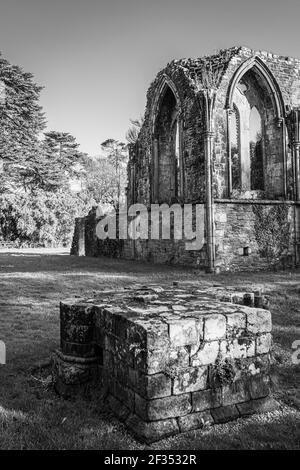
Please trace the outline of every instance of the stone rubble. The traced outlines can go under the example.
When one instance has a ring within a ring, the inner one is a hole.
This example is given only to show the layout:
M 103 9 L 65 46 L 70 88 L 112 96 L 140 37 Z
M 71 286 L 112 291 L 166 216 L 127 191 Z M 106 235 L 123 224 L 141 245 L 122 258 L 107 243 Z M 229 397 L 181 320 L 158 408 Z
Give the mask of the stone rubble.
M 272 341 L 271 332 L 271 314 L 267 309 L 255 307 L 268 304 L 264 296 L 246 293 L 228 292 L 222 288 L 202 289 L 187 285 L 182 288 L 170 285 L 162 286 L 135 286 L 131 289 L 104 290 L 92 298 L 74 298 L 61 301 L 61 350 L 56 353 L 54 361 L 54 378 L 56 390 L 65 397 L 90 388 L 100 389 L 106 396 L 107 403 L 118 417 L 137 438 L 148 443 L 177 433 L 199 428 L 209 424 L 224 422 L 271 408 L 269 366 Z

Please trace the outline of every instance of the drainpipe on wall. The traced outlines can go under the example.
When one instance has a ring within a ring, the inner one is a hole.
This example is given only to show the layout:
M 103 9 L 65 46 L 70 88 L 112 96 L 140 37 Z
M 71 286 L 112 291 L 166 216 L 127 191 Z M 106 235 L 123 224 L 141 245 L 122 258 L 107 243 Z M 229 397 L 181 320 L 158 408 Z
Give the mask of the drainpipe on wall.
M 299 170 L 299 161 L 300 141 L 294 141 L 293 144 L 293 149 L 295 165 L 295 169 L 296 187 L 296 201 L 299 202 L 300 202 L 300 189 Z
M 300 144 L 300 109 L 294 108 L 290 113 L 287 119 L 287 125 L 289 130 L 290 138 L 292 149 L 292 154 L 294 163 L 294 167 L 295 193 L 295 200 L 300 203 L 300 191 L 299 166 Z
M 300 109 L 295 107 L 290 113 L 287 118 L 286 123 L 288 128 L 290 139 L 292 151 L 293 164 L 294 174 L 294 198 L 295 202 L 294 213 L 294 220 L 295 242 L 295 265 L 298 266 L 298 251 L 299 229 L 299 214 L 300 192 L 300 176 L 299 172 L 300 144 Z
M 153 143 L 153 154 L 154 152 L 153 159 L 153 167 L 154 171 L 153 178 L 153 186 L 152 203 L 157 203 L 159 199 L 159 184 L 158 186 L 159 178 L 159 168 L 158 147 L 158 141 L 157 137 L 155 137 Z
M 227 121 L 227 197 L 230 199 L 232 195 L 232 174 L 231 147 L 231 119 L 232 111 L 231 107 L 226 109 Z
M 207 242 L 207 253 L 208 261 L 207 272 L 211 273 L 214 272 L 215 256 L 214 226 L 214 211 L 213 202 L 212 179 L 212 169 L 211 165 L 212 159 L 213 139 L 212 116 L 216 93 L 216 89 L 204 89 L 202 92 L 204 109 L 205 119 L 205 129 L 203 135 L 204 141 L 205 163 L 206 196 L 206 208 Z
M 283 154 L 283 176 L 284 174 L 283 183 L 283 191 L 284 199 L 287 199 L 287 158 L 286 137 L 286 124 L 284 119 L 282 118 L 278 118 L 278 120 L 277 124 L 279 129 L 281 129 L 282 144 Z
M 294 223 L 295 239 L 295 265 L 297 268 L 299 262 L 298 258 L 299 258 L 298 254 L 299 232 L 299 209 L 300 195 L 299 172 L 299 156 L 300 144 L 299 140 L 294 140 L 293 145 L 292 143 L 294 161 L 295 173 L 296 186 L 295 195 L 296 202 L 294 215 L 295 215 Z
M 300 146 L 300 142 L 299 140 L 295 140 L 292 145 L 293 149 L 294 158 L 295 166 L 296 192 L 295 219 L 295 228 L 294 226 L 295 234 L 295 264 L 296 268 L 298 266 L 299 258 L 298 252 L 299 242 L 299 210 L 300 196 L 299 163 Z

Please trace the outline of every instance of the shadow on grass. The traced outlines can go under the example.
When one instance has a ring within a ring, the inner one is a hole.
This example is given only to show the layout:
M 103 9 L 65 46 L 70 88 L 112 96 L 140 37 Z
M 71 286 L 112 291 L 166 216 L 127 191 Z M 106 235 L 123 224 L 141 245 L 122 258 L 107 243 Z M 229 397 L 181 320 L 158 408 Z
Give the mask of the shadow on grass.
M 22 371 L 12 384 L 13 371 L 6 374 L 3 378 L 0 395 L 0 449 L 106 449 L 110 450 L 135 449 L 180 450 L 213 449 L 294 449 L 299 448 L 299 437 L 300 415 L 297 411 L 285 406 L 273 412 L 225 424 L 208 427 L 162 440 L 149 446 L 144 445 L 136 441 L 125 429 L 110 412 L 97 395 L 91 400 L 84 399 L 64 400 L 57 396 L 48 383 L 50 369 L 44 368 L 42 374 L 31 375 L 30 371 Z
M 158 271 L 163 273 L 172 271 L 185 273 L 194 271 L 193 267 L 171 266 L 163 264 L 155 265 L 149 262 L 141 261 L 135 261 L 107 258 L 109 257 L 83 257 L 71 256 L 67 254 L 63 254 L 57 255 L 49 253 L 44 254 L 40 253 L 23 253 L 17 252 L 0 252 L 0 272 L 36 272 L 40 270 L 44 272 L 49 272 L 53 271 L 58 272 L 70 272 L 79 270 L 90 271 L 98 271 L 105 270 L 105 272 L 154 272 Z M 198 275 L 203 271 L 197 270 Z
M 242 290 L 253 290 L 262 289 L 270 296 L 270 307 L 273 317 L 275 346 L 274 350 L 277 387 L 276 397 L 291 407 L 277 412 L 178 436 L 152 445 L 154 449 L 221 449 L 242 448 L 246 449 L 299 448 L 299 367 L 291 363 L 291 347 L 293 340 L 300 339 L 299 292 L 300 271 L 269 273 L 229 273 L 218 276 L 207 275 L 193 269 L 102 258 L 73 257 L 63 254 L 22 253 L 16 252 L 0 253 L 0 339 L 7 343 L 8 364 L 0 367 L 0 449 L 132 449 L 145 447 L 132 438 L 109 412 L 100 400 L 91 402 L 79 399 L 73 402 L 60 399 L 45 383 L 43 376 L 33 378 L 30 370 L 33 364 L 48 358 L 59 342 L 59 302 L 62 298 L 89 293 L 107 287 L 116 287 L 137 282 L 145 284 L 169 282 L 175 280 L 183 284 L 187 282 L 201 287 L 217 285 L 230 286 Z

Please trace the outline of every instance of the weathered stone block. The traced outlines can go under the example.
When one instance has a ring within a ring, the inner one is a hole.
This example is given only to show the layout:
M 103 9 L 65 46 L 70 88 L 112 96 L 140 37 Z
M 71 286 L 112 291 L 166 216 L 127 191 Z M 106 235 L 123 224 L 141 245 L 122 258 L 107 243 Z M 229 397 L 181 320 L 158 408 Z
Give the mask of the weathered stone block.
M 131 414 L 131 410 L 127 407 L 125 405 L 112 395 L 110 394 L 107 399 L 107 402 L 109 406 L 113 412 L 122 422 L 126 420 L 129 416 Z
M 129 388 L 123 384 L 121 384 L 118 380 L 114 380 L 111 384 L 110 390 L 111 394 L 125 405 L 131 410 L 133 411 L 134 410 L 135 402 L 135 395 L 133 391 Z
M 148 349 L 135 350 L 135 367 L 147 374 L 153 374 L 157 373 L 162 372 L 166 369 L 169 361 L 169 352 L 167 348 L 161 349 L 153 350 Z
M 94 323 L 94 310 L 93 305 L 86 303 L 83 299 L 75 298 L 71 298 L 65 300 L 60 303 L 60 319 L 61 323 L 62 333 L 64 332 L 65 328 L 72 326 L 92 326 Z
M 254 293 L 247 293 L 249 292 L 245 293 L 244 294 L 243 304 L 250 307 L 254 307 Z
M 103 325 L 104 328 L 108 334 L 114 334 L 115 331 L 114 326 L 113 316 L 114 314 L 114 310 L 112 310 L 112 307 L 106 308 L 108 307 L 104 307 L 102 311 Z M 119 309 L 118 309 L 116 313 L 119 313 Z
M 247 349 L 246 344 L 240 344 L 237 339 L 232 339 L 234 340 L 226 341 L 222 341 L 220 344 L 220 354 L 222 358 L 243 358 L 247 357 Z
M 54 379 L 59 378 L 67 385 L 83 384 L 93 380 L 97 377 L 98 373 L 98 358 L 80 358 L 64 355 L 58 351 L 53 357 L 53 371 Z
M 200 391 L 192 393 L 192 407 L 193 411 L 201 411 L 210 409 L 218 407 L 222 405 L 222 388 L 213 388 L 215 389 L 210 388 L 210 389 Z
M 177 320 L 169 322 L 169 335 L 170 339 L 171 347 L 175 348 L 176 347 L 185 346 L 199 343 L 199 332 L 197 328 L 197 323 L 195 319 L 185 319 L 183 320 Z
M 114 353 L 116 361 L 121 361 L 125 364 L 129 364 L 132 368 L 134 366 L 135 356 L 135 352 L 133 348 L 127 343 L 123 341 L 122 342 L 119 338 L 115 338 L 113 342 L 113 349 Z M 108 349 L 111 351 L 112 349 Z
M 93 341 L 94 335 L 94 329 L 93 325 L 72 325 L 72 324 L 68 326 L 69 327 L 63 329 L 61 337 L 64 340 L 68 342 L 79 343 L 89 343 Z
M 94 305 L 94 323 L 95 327 L 100 328 L 103 330 L 104 330 L 104 325 L 103 312 L 103 308 L 107 305 L 105 304 L 97 304 L 99 305 Z
M 153 349 L 162 347 L 162 348 L 169 344 L 170 340 L 169 339 L 168 329 L 168 325 L 165 323 L 161 321 L 157 321 L 157 322 L 152 321 L 151 323 L 152 324 L 147 327 L 147 348 L 153 348 Z
M 226 317 L 223 315 L 216 314 L 212 314 L 208 316 L 205 316 L 204 322 L 204 341 L 212 341 L 224 338 L 226 334 Z
M 147 337 L 145 328 L 139 324 L 132 322 L 131 321 L 128 327 L 127 333 L 127 337 L 128 341 L 131 345 L 138 345 L 139 348 L 146 348 L 147 344 Z
M 170 370 L 170 369 L 174 371 L 175 370 L 189 366 L 189 353 L 187 348 L 183 347 L 179 347 L 179 348 L 170 349 L 168 352 L 168 358 L 167 369 Z
M 186 348 L 182 347 L 181 348 L 169 349 L 166 344 L 165 347 L 161 349 L 155 350 L 135 350 L 135 367 L 140 370 L 147 374 L 155 374 L 161 372 L 165 372 L 169 374 L 173 375 L 177 369 L 189 366 L 189 354 Z
M 241 416 L 245 416 L 254 414 L 255 413 L 263 413 L 273 411 L 279 408 L 279 403 L 275 400 L 271 398 L 267 397 L 265 398 L 264 398 L 253 400 L 243 403 L 237 404 L 237 407 L 239 412 Z
M 239 416 L 239 412 L 236 406 L 235 405 L 231 405 L 229 406 L 225 406 L 217 408 L 211 410 L 211 414 L 215 423 L 217 424 L 221 423 L 225 423 L 232 420 L 237 419 Z
M 180 432 L 186 432 L 191 430 L 200 429 L 206 426 L 213 424 L 213 419 L 210 412 L 208 411 L 203 411 L 205 412 L 193 413 L 179 418 L 178 421 Z
M 271 314 L 268 310 L 260 309 L 252 309 L 247 311 L 247 329 L 251 332 L 255 334 L 260 333 L 264 333 L 271 332 L 272 328 Z
M 103 350 L 103 364 L 104 368 L 112 374 L 114 373 L 115 365 L 116 364 L 115 357 L 113 353 L 113 352 L 107 350 Z
M 232 337 L 233 335 L 240 334 L 240 332 L 246 329 L 246 316 L 244 312 L 234 312 L 227 315 L 226 314 L 227 322 L 227 337 Z
M 127 419 L 125 423 L 126 425 L 137 438 L 138 439 L 149 444 L 156 441 L 179 433 L 179 428 L 176 419 L 171 419 L 161 420 L 154 422 L 146 422 L 142 420 L 137 416 L 135 414 L 131 414 Z
M 146 421 L 153 421 L 160 420 L 168 418 L 173 418 L 186 415 L 191 412 L 191 402 L 190 393 L 162 398 L 151 400 L 146 400 L 141 397 L 137 394 L 135 396 L 135 411 L 140 417 Z
M 114 353 L 116 349 L 116 338 L 110 334 L 106 334 L 104 340 L 104 349 L 107 351 L 113 352 Z
M 250 393 L 247 382 L 243 380 L 236 380 L 231 384 L 223 386 L 221 390 L 222 394 L 222 403 L 224 406 L 231 405 L 243 402 L 250 400 Z
M 231 302 L 235 303 L 236 304 L 251 306 L 254 306 L 254 293 L 235 292 L 231 294 Z M 242 250 L 241 254 L 243 254 L 243 247 Z
M 98 326 L 95 326 L 94 331 L 94 342 L 101 347 L 104 348 L 105 338 L 105 333 L 104 329 Z
M 128 387 L 130 383 L 129 380 L 129 368 L 128 364 L 122 362 L 117 359 L 115 362 L 114 369 L 114 374 L 119 383 L 123 386 L 124 386 Z
M 263 301 L 263 297 L 261 293 L 260 292 L 256 292 L 258 293 L 255 293 L 254 300 L 254 306 L 257 308 L 263 308 L 264 303 Z
M 157 349 L 162 347 L 162 348 L 167 346 L 169 342 L 168 328 L 167 324 L 160 320 L 155 320 L 147 321 L 139 320 L 138 323 L 131 323 L 128 328 L 127 335 L 127 340 L 131 345 L 135 345 L 141 348 Z
M 127 319 L 123 316 L 118 314 L 114 316 L 114 334 L 122 341 L 126 341 L 127 339 L 128 329 L 130 324 Z
M 171 377 L 166 375 L 167 374 L 160 373 L 152 375 L 148 375 L 138 372 L 136 376 L 136 381 L 134 387 L 143 398 L 150 399 L 166 397 L 171 395 L 172 383 Z
M 250 398 L 255 399 L 265 397 L 269 395 L 270 391 L 270 381 L 269 376 L 263 374 L 259 374 L 254 376 L 250 379 L 249 384 Z
M 187 392 L 192 392 L 205 389 L 207 386 L 207 379 L 208 371 L 207 367 L 189 367 L 185 369 L 178 370 L 174 379 L 173 392 L 174 395 L 181 394 Z
M 64 354 L 72 356 L 83 357 L 81 358 L 90 357 L 94 357 L 101 354 L 100 353 L 101 349 L 97 348 L 96 344 L 92 343 L 83 343 L 83 344 L 67 342 L 68 341 L 61 340 L 61 349 Z
M 255 356 L 256 354 L 256 338 L 249 340 L 247 344 L 247 357 L 249 357 L 250 358 Z
M 272 337 L 270 333 L 266 333 L 258 336 L 256 340 L 256 353 L 259 354 L 265 354 L 270 352 L 272 345 Z
M 240 359 L 255 356 L 255 343 L 256 345 L 255 337 L 251 338 L 247 335 L 242 337 L 242 335 L 234 339 L 226 340 L 220 342 L 220 357 L 223 359 L 227 358 L 236 359 Z
M 210 364 L 215 362 L 218 356 L 219 352 L 219 342 L 217 341 L 213 341 L 209 342 L 204 342 L 195 354 L 191 356 L 191 365 L 194 367 L 206 365 Z
M 151 301 L 159 299 L 157 294 L 153 292 L 154 293 L 149 293 L 146 291 L 145 293 L 141 292 L 137 294 L 134 296 L 134 300 L 141 302 L 142 302 L 146 303 Z
M 136 423 L 139 438 L 150 442 L 185 430 L 196 429 L 212 422 L 224 422 L 232 419 L 255 408 L 242 406 L 238 412 L 237 405 L 259 400 L 269 395 L 269 361 L 270 333 L 261 330 L 270 329 L 268 311 L 222 302 L 199 290 L 200 299 L 196 299 L 195 290 L 187 295 L 183 289 L 176 292 L 173 287 L 163 291 L 163 299 L 153 301 L 158 303 L 125 304 L 133 298 L 131 293 L 106 293 L 93 304 L 80 299 L 80 318 L 72 324 L 73 315 L 78 311 L 77 305 L 68 305 L 63 307 L 62 337 L 61 342 L 65 356 L 56 368 L 56 387 L 59 392 L 65 394 L 67 387 L 75 393 L 82 387 L 88 387 L 96 381 L 103 393 L 108 395 L 110 404 L 119 418 L 129 425 Z M 82 342 L 65 341 L 63 333 L 66 327 L 68 337 L 77 338 Z M 118 301 L 122 301 L 122 308 L 117 308 Z M 109 299 L 111 304 L 103 302 Z

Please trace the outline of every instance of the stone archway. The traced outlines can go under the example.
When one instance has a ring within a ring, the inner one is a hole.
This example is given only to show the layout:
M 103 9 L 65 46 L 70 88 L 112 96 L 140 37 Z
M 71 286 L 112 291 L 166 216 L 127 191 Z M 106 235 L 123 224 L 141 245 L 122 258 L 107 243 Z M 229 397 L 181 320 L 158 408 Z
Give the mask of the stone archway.
M 153 198 L 154 202 L 164 202 L 171 203 L 181 199 L 183 190 L 183 171 L 181 145 L 181 133 L 180 110 L 177 98 L 169 85 L 166 83 L 161 92 L 155 115 L 154 129 L 153 172 Z
M 228 91 L 227 102 L 229 120 L 228 124 L 230 140 L 228 154 L 232 185 L 228 192 L 235 197 L 256 197 L 268 199 L 282 198 L 285 194 L 285 181 L 286 177 L 285 158 L 285 130 L 283 118 L 284 110 L 281 94 L 271 73 L 262 62 L 255 58 L 241 66 L 233 78 Z M 232 149 L 234 143 L 234 137 L 239 144 L 233 160 Z M 239 161 L 239 174 L 237 178 L 237 165 L 235 161 Z M 237 131 L 238 135 L 234 136 Z

